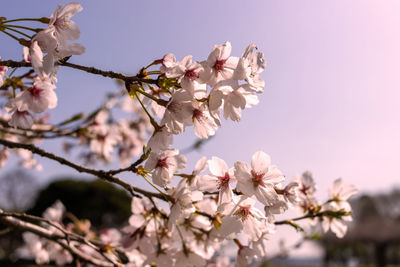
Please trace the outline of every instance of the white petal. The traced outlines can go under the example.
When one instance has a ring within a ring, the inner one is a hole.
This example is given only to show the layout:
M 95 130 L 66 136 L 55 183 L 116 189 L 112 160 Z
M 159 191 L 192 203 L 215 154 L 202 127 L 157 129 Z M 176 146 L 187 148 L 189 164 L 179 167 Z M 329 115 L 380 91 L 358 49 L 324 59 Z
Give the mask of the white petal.
M 228 167 L 224 160 L 221 159 L 217 157 L 213 156 L 211 160 L 208 160 L 208 164 L 210 172 L 214 175 L 217 176 L 225 176 L 225 173 L 229 171 Z
M 253 170 L 257 173 L 263 174 L 267 172 L 268 168 L 271 164 L 271 160 L 269 155 L 262 151 L 258 151 L 252 156 L 251 165 Z

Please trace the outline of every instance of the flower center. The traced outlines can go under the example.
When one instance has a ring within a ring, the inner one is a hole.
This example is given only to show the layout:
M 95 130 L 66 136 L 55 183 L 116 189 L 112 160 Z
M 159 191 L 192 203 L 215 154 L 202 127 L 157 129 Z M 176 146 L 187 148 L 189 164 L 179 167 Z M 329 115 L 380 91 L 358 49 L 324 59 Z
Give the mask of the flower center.
M 55 26 L 59 28 L 67 28 L 69 27 L 68 22 L 65 18 L 58 18 L 54 23 Z
M 202 111 L 199 109 L 195 109 L 193 110 L 193 114 L 192 118 L 194 122 L 195 118 L 196 120 L 201 121 L 203 119 L 204 115 L 203 116 L 203 111 Z
M 96 138 L 99 142 L 104 143 L 106 139 L 106 136 L 105 135 L 101 135 L 99 133 L 96 137 Z
M 156 168 L 168 168 L 167 159 L 168 158 L 159 158 L 156 165 Z
M 43 90 L 35 86 L 32 87 L 28 89 L 30 93 L 33 97 L 40 97 L 42 91 Z
M 303 184 L 301 188 L 299 190 L 302 194 L 306 195 L 310 195 L 309 194 L 311 190 L 311 187 L 309 186 L 307 186 Z
M 227 60 L 216 60 L 214 67 L 214 68 L 217 72 L 221 72 L 220 71 L 224 70 L 224 65 L 226 61 Z
M 19 116 L 24 116 L 29 115 L 29 112 L 27 111 L 22 111 L 16 110 L 16 115 Z
M 228 172 L 226 172 L 224 176 L 220 176 L 216 177 L 220 180 L 218 180 L 218 189 L 225 188 L 228 186 L 230 181 L 231 177 L 230 177 Z
M 258 173 L 253 170 L 251 170 L 252 178 L 252 180 L 254 187 L 260 186 L 264 186 L 265 185 L 263 179 L 263 178 L 265 174 L 263 173 Z
M 191 80 L 196 80 L 194 79 L 198 78 L 198 76 L 194 69 L 190 69 L 192 70 L 187 70 L 185 74 L 185 77 Z
M 253 215 L 252 214 L 250 210 L 250 206 L 239 206 L 238 210 L 233 214 L 240 216 L 242 221 L 245 221 L 248 217 L 249 215 Z

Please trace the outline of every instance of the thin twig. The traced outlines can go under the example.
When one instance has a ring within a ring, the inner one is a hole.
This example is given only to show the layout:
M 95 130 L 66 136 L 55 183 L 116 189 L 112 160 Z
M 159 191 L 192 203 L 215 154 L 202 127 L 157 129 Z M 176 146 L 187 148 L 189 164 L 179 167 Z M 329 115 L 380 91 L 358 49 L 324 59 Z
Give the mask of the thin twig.
M 324 212 L 320 212 L 315 214 L 314 213 L 310 213 L 303 216 L 297 217 L 292 219 L 279 221 L 275 221 L 275 225 L 291 224 L 289 223 L 292 221 L 297 221 L 309 218 L 323 217 L 326 213 Z

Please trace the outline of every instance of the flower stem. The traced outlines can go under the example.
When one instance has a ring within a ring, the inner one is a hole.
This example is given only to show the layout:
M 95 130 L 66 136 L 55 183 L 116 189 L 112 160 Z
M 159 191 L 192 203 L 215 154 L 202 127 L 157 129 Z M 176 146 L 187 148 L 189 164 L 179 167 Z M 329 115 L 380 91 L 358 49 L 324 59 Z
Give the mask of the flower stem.
M 18 41 L 19 42 L 20 41 L 19 38 L 18 38 L 15 36 L 9 33 L 4 30 L 1 30 L 1 31 L 9 36 L 14 39 Z
M 26 37 L 30 39 L 32 38 L 32 37 L 18 30 L 11 28 L 6 28 L 9 30 L 13 31 Z
M 137 92 L 135 92 L 135 95 L 140 104 L 145 112 L 148 116 L 153 127 L 154 127 L 155 131 L 158 131 L 160 127 L 148 111 L 140 99 L 137 94 Z
M 3 25 L 4 27 L 9 28 L 18 28 L 28 30 L 35 32 L 38 32 L 36 31 L 38 30 L 34 29 L 28 27 L 16 25 Z
M 150 71 L 146 73 L 148 74 L 146 75 L 157 75 L 162 73 L 159 71 Z
M 19 68 L 13 68 L 13 69 L 9 75 L 7 76 L 10 77 L 15 73 L 15 71 Z
M 155 189 L 162 195 L 164 196 L 164 193 L 158 188 L 149 180 L 147 179 L 145 175 L 141 176 Z M 168 202 L 168 199 L 167 200 Z
M 156 102 L 156 103 L 165 107 L 168 102 L 162 99 L 159 99 L 150 94 L 147 93 L 147 92 L 140 90 L 136 90 L 136 92 L 138 92 L 143 95 L 151 99 Z
M 15 22 L 18 21 L 36 21 L 41 22 L 47 24 L 46 19 L 48 20 L 50 19 L 46 18 L 42 17 L 44 18 L 27 18 L 15 19 L 3 21 L 3 23 Z
M 188 252 L 187 247 L 181 231 L 178 225 L 178 224 L 175 223 L 176 227 L 180 237 L 181 241 L 182 241 L 183 251 L 186 256 L 188 256 L 189 250 Z

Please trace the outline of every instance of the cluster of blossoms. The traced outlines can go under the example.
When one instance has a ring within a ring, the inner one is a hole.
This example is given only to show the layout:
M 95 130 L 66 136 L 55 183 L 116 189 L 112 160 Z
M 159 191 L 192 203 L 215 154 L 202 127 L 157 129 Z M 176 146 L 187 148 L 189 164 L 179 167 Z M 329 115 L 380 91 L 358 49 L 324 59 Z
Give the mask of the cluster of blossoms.
M 321 224 L 324 231 L 332 230 L 338 237 L 342 237 L 348 228 L 344 222 L 351 219 L 351 208 L 347 200 L 358 191 L 353 186 L 343 184 L 341 179 L 336 180 L 329 192 L 329 199 L 323 203 L 314 198 L 315 184 L 309 172 L 285 184 L 285 177 L 266 153 L 259 151 L 252 156 L 250 163 L 238 161 L 231 167 L 219 157 L 201 158 L 191 172 L 186 172 L 187 158 L 173 147 L 173 136 L 183 133 L 187 127 L 193 126 L 195 135 L 201 139 L 207 139 L 215 134 L 221 123 L 221 118 L 241 121 L 242 110 L 258 104 L 258 94 L 263 92 L 265 83 L 260 76 L 266 65 L 263 53 L 258 51 L 254 44 L 249 45 L 240 57 L 231 56 L 231 43 L 215 45 L 205 61 L 194 61 L 190 54 L 178 62 L 173 54 L 168 54 L 139 71 L 138 75 L 131 77 L 102 72 L 102 75 L 123 80 L 127 91 L 110 94 L 102 106 L 87 115 L 80 114 L 54 125 L 47 122 L 47 117 L 33 118 L 30 113 L 41 113 L 57 106 L 57 97 L 54 91 L 58 68 L 68 56 L 83 54 L 84 48 L 80 45 L 66 43 L 79 38 L 79 27 L 69 19 L 83 8 L 77 3 L 71 3 L 63 7 L 59 6 L 47 21 L 48 27 L 36 33 L 26 44 L 24 50 L 24 61 L 30 63 L 36 75 L 25 74 L 17 78 L 9 77 L 4 82 L 5 87 L 21 88 L 19 94 L 7 96 L 8 101 L 4 108 L 12 115 L 1 115 L 2 144 L 8 144 L 18 154 L 24 154 L 26 167 L 38 166 L 29 149 L 16 148 L 15 143 L 38 144 L 43 138 L 72 137 L 76 142 L 65 143 L 64 148 L 67 153 L 74 147 L 84 147 L 89 149 L 81 154 L 87 164 L 102 160 L 109 163 L 117 153 L 121 165 L 127 166 L 140 154 L 139 160 L 128 168 L 108 172 L 84 169 L 68 164 L 109 181 L 121 181 L 112 175 L 127 171 L 135 173 L 148 181 L 159 193 L 136 190 L 143 198 L 138 198 L 135 192 L 132 201 L 132 215 L 127 225 L 121 229 L 105 229 L 95 234 L 89 223 L 74 218 L 73 223 L 65 224 L 65 208 L 59 202 L 45 212 L 44 218 L 53 223 L 44 222 L 40 224 L 44 232 L 62 236 L 67 231 L 75 239 L 66 243 L 57 243 L 30 233 L 24 234 L 25 246 L 17 252 L 22 257 L 33 255 L 38 263 L 53 261 L 60 265 L 70 263 L 76 251 L 83 251 L 91 259 L 133 266 L 230 266 L 230 259 L 221 255 L 222 249 L 231 244 L 238 245 L 236 266 L 246 266 L 249 262 L 266 257 L 265 243 L 278 224 L 287 224 L 302 228 L 291 220 L 277 221 L 275 216 L 283 214 L 290 206 L 299 210 L 301 218 L 313 225 Z M 116 120 L 111 111 L 118 107 L 133 116 L 124 119 Z M 0 166 L 8 159 L 8 148 L 4 147 L 0 152 Z M 22 79 L 31 79 L 33 85 L 28 87 L 23 84 Z M 1 84 L 7 70 L 3 66 L 0 70 Z M 165 201 L 163 208 L 155 200 Z M 78 69 L 91 71 L 81 65 Z M 148 70 L 153 66 L 160 66 L 155 70 Z M 56 157 L 48 157 L 65 164 Z M 157 75 L 156 79 L 151 79 L 150 75 Z
M 283 213 L 290 207 L 297 208 L 299 215 L 324 214 L 324 216 L 312 216 L 303 223 L 314 227 L 320 225 L 324 231 L 331 229 L 338 237 L 342 237 L 347 227 L 344 222 L 350 219 L 351 209 L 347 199 L 358 192 L 354 186 L 344 184 L 341 179 L 335 180 L 329 191 L 329 200 L 324 203 L 318 202 L 314 195 L 315 184 L 310 173 L 305 173 L 301 176 L 293 178 L 286 186 L 282 186 L 283 176 L 275 166 L 270 164 L 268 156 L 262 152 L 258 152 L 253 155 L 250 165 L 243 162 L 236 162 L 234 167 L 229 169 L 223 160 L 213 156 L 209 161 L 203 158 L 197 163 L 192 174 L 181 180 L 177 186 L 169 189 L 168 194 L 173 200 L 169 212 L 158 209 L 156 200 L 133 197 L 131 207 L 132 214 L 127 225 L 120 230 L 113 228 L 104 229 L 96 233 L 90 226 L 88 221 L 73 218 L 73 223 L 63 224 L 67 214 L 61 202 L 57 202 L 45 211 L 43 217 L 65 230 L 82 235 L 89 240 L 101 240 L 102 251 L 98 251 L 89 245 L 71 241 L 75 247 L 93 257 L 100 259 L 106 255 L 119 263 L 123 254 L 126 266 L 231 266 L 232 255 L 221 253 L 232 240 L 238 247 L 235 266 L 246 266 L 254 259 L 262 259 L 267 256 L 265 245 L 270 234 L 274 233 L 276 226 L 275 216 Z M 30 233 L 24 233 L 25 245 L 17 252 L 20 257 L 34 256 L 38 264 L 53 261 L 60 265 L 70 263 L 73 258 L 70 252 L 53 242 Z M 48 231 L 59 232 L 59 228 L 43 223 Z M 209 174 L 200 175 L 208 166 Z M 237 191 L 230 189 L 235 183 Z M 264 207 L 264 211 L 255 206 L 258 200 L 257 206 Z M 258 205 L 267 201 L 267 205 Z M 281 221 L 289 224 L 295 222 Z
M 41 113 L 49 109 L 57 107 L 57 97 L 54 90 L 57 87 L 54 85 L 57 80 L 56 75 L 58 71 L 58 67 L 56 64 L 59 60 L 69 56 L 82 54 L 85 50 L 84 47 L 76 43 L 70 44 L 66 41 L 79 39 L 80 31 L 76 24 L 69 19 L 77 12 L 81 11 L 83 7 L 78 3 L 71 3 L 63 7 L 60 4 L 51 16 L 48 23 L 48 27 L 40 31 L 33 36 L 31 40 L 22 42 L 27 46 L 24 46 L 24 60 L 31 63 L 37 75 L 34 79 L 33 86 L 22 88 L 20 92 L 6 104 L 6 111 L 12 114 L 9 124 L 14 127 L 29 129 L 34 123 L 31 113 Z M 2 77 L 1 70 L 0 71 L 0 78 Z

